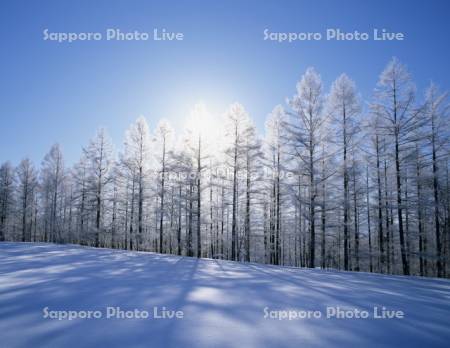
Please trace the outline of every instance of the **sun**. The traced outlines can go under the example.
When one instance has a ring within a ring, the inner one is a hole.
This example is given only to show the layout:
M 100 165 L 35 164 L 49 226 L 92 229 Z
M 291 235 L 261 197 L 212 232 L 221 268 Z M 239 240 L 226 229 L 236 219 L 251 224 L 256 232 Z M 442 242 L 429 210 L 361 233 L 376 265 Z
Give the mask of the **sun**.
M 191 132 L 193 136 L 202 138 L 207 141 L 211 141 L 215 139 L 219 136 L 220 132 L 220 125 L 216 116 L 215 118 L 207 108 L 205 102 L 199 101 L 201 102 L 197 102 L 191 110 L 190 114 L 187 120 L 186 128 Z

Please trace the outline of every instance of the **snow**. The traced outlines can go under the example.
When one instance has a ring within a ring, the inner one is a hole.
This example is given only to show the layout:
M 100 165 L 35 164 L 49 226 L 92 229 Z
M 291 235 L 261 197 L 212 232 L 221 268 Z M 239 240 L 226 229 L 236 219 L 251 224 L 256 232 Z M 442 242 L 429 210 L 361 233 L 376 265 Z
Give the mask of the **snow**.
M 0 243 L 0 347 L 226 347 L 401 347 L 448 347 L 450 340 L 450 280 L 394 276 L 349 272 L 311 270 L 224 261 L 105 249 L 97 249 L 72 245 L 58 245 L 34 243 Z M 101 311 L 102 318 L 63 320 L 44 318 L 44 307 L 51 311 Z M 318 311 L 323 314 L 321 318 L 285 320 L 264 318 L 265 308 L 269 311 Z M 349 309 L 367 310 L 371 315 L 366 319 L 346 319 L 326 318 L 326 307 L 337 307 Z M 148 311 L 152 315 L 147 319 L 130 319 L 106 318 L 106 307 L 119 307 L 123 310 Z M 404 319 L 373 319 L 373 308 L 383 306 L 389 310 L 404 311 Z M 155 306 L 160 312 L 164 309 L 183 312 L 183 318 L 159 319 L 152 317 Z

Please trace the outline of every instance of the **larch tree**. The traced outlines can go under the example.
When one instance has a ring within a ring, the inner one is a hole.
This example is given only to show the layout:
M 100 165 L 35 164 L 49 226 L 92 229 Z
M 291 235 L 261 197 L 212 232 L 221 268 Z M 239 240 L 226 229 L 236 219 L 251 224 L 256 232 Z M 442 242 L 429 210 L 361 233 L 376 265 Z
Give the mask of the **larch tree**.
M 157 186 L 159 187 L 158 194 L 160 202 L 159 211 L 159 252 L 163 253 L 164 237 L 164 222 L 165 210 L 166 186 L 169 178 L 167 176 L 170 157 L 168 155 L 172 149 L 172 137 L 174 132 L 170 124 L 167 120 L 161 120 L 157 126 L 155 132 L 154 139 L 157 149 L 155 149 L 155 155 L 158 168 L 157 170 L 158 176 L 158 181 Z
M 357 95 L 355 83 L 344 73 L 333 83 L 327 105 L 335 125 L 336 135 L 334 138 L 342 154 L 341 168 L 343 193 L 343 222 L 344 244 L 344 269 L 349 271 L 349 237 L 350 215 L 349 180 L 349 159 L 350 147 L 354 140 L 355 135 L 358 131 L 358 116 L 361 110 L 360 100 Z
M 7 230 L 7 225 L 11 217 L 13 211 L 14 203 L 14 194 L 15 190 L 14 181 L 14 169 L 10 162 L 4 162 L 0 167 L 0 241 L 5 241 L 5 238 Z
M 133 243 L 135 239 L 135 248 L 139 248 L 142 243 L 143 233 L 144 230 L 143 225 L 144 205 L 145 201 L 148 197 L 148 193 L 146 187 L 148 185 L 151 155 L 151 137 L 148 125 L 145 118 L 141 116 L 130 126 L 125 135 L 124 150 L 120 157 L 120 163 L 126 179 L 131 181 L 131 216 L 129 242 L 130 240 L 130 249 L 133 249 Z M 135 191 L 137 191 L 137 237 L 133 240 L 133 223 L 135 199 Z
M 104 128 L 100 128 L 95 137 L 91 140 L 89 144 L 84 150 L 85 155 L 88 163 L 88 181 L 89 195 L 95 216 L 94 240 L 94 244 L 96 247 L 100 246 L 100 237 L 103 232 L 103 219 L 104 205 L 108 193 L 109 185 L 112 179 L 110 175 L 113 163 L 113 150 L 112 143 Z
M 382 127 L 385 133 L 392 141 L 393 148 L 392 149 L 395 168 L 395 185 L 396 197 L 398 230 L 400 243 L 402 266 L 403 274 L 408 275 L 410 271 L 406 246 L 404 219 L 404 211 L 402 185 L 402 167 L 405 157 L 404 152 L 413 140 L 412 138 L 413 132 L 420 124 L 420 113 L 415 107 L 415 88 L 413 84 L 409 73 L 404 65 L 400 63 L 398 59 L 393 58 L 381 74 L 379 79 L 374 106 L 383 119 Z
M 42 175 L 41 184 L 44 191 L 45 189 L 45 196 L 48 197 L 48 204 L 46 208 L 45 214 L 48 221 L 47 225 L 49 232 L 48 237 L 44 240 L 54 242 L 60 238 L 61 229 L 62 225 L 58 213 L 59 212 L 58 205 L 61 199 L 65 177 L 65 172 L 63 156 L 59 144 L 55 144 L 45 156 L 42 164 L 41 177 Z M 44 233 L 47 235 L 47 231 Z
M 282 225 L 281 222 L 281 215 L 283 195 L 282 188 L 283 174 L 286 169 L 285 163 L 287 158 L 285 146 L 286 140 L 286 133 L 285 128 L 287 120 L 287 116 L 285 111 L 280 104 L 273 109 L 266 122 L 266 152 L 265 164 L 269 172 L 267 178 L 269 202 L 267 216 L 268 216 L 267 233 L 265 244 L 268 249 L 268 261 L 273 264 L 280 264 L 281 252 L 281 245 L 280 238 Z
M 316 234 L 316 209 L 318 205 L 317 200 L 317 186 L 319 181 L 317 176 L 318 164 L 321 160 L 320 151 L 320 145 L 326 120 L 323 110 L 324 103 L 322 82 L 319 74 L 312 68 L 308 68 L 297 85 L 297 93 L 288 101 L 291 109 L 289 113 L 290 117 L 287 123 L 287 130 L 289 134 L 289 144 L 294 149 L 296 159 L 301 162 L 301 166 L 308 181 L 308 201 L 307 203 L 309 211 L 308 215 L 309 231 L 309 256 L 308 267 L 315 268 Z
M 239 175 L 243 169 L 244 163 L 245 146 L 247 141 L 246 136 L 248 133 L 251 126 L 249 117 L 243 106 L 238 103 L 233 103 L 229 108 L 225 115 L 226 119 L 226 124 L 225 129 L 227 142 L 227 146 L 225 151 L 226 155 L 226 167 L 231 169 L 231 173 L 232 211 L 231 236 L 231 260 L 239 260 L 241 253 L 239 246 L 238 235 L 239 228 L 238 217 L 239 191 Z
M 258 138 L 254 124 L 249 119 L 249 123 L 244 132 L 244 159 L 245 181 L 245 208 L 244 229 L 245 261 L 250 262 L 251 258 L 252 220 L 251 222 L 252 214 L 252 204 L 255 198 L 254 196 L 256 192 L 255 189 L 258 182 L 258 174 L 261 170 L 261 158 L 262 154 L 261 149 L 261 142 Z
M 16 175 L 18 194 L 18 206 L 21 222 L 21 242 L 31 241 L 31 232 L 32 216 L 33 210 L 32 210 L 38 185 L 37 172 L 32 162 L 27 157 L 21 161 L 16 169 Z
M 450 109 L 450 105 L 448 101 L 448 93 L 441 93 L 435 85 L 431 83 L 426 92 L 426 104 L 424 112 L 428 129 L 427 133 L 431 154 L 433 197 L 433 207 L 436 254 L 436 271 L 438 277 L 442 277 L 444 271 L 442 253 L 442 234 L 441 221 L 443 214 L 440 213 L 441 206 L 440 199 L 439 165 L 439 161 L 447 154 L 448 150 L 445 146 L 448 142 L 448 127 L 447 123 Z

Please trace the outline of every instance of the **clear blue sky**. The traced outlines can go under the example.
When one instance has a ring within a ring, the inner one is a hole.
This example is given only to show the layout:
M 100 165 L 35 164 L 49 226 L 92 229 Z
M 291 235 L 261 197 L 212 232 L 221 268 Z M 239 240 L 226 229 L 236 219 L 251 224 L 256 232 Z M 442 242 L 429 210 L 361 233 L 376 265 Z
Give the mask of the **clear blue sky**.
M 266 116 L 276 104 L 282 103 L 294 93 L 296 82 L 308 66 L 314 66 L 321 74 L 327 88 L 340 73 L 345 72 L 355 80 L 363 97 L 369 98 L 381 71 L 390 58 L 395 55 L 409 67 L 421 93 L 431 78 L 444 89 L 450 89 L 449 65 L 450 61 L 450 1 L 417 1 L 405 0 L 331 1 L 320 0 L 262 1 L 251 0 L 233 1 L 137 1 L 24 1 L 2 0 L 0 4 L 0 120 L 0 161 L 10 160 L 16 163 L 25 156 L 30 156 L 38 165 L 52 143 L 60 142 L 69 164 L 77 159 L 81 149 L 99 126 L 106 127 L 117 145 L 121 144 L 125 128 L 141 114 L 147 117 L 152 130 L 160 118 L 165 117 L 178 126 L 196 101 L 203 100 L 213 112 L 224 111 L 228 104 L 235 101 L 242 102 L 262 131 Z M 280 43 L 262 40 L 265 27 L 274 32 L 325 31 L 328 27 L 372 32 L 373 28 L 384 28 L 405 33 L 406 39 L 402 42 L 385 42 L 363 41 L 335 42 L 329 41 Z M 119 28 L 124 31 L 152 31 L 155 27 L 184 33 L 184 42 L 137 41 L 133 42 L 99 41 L 67 43 L 42 41 L 45 27 L 54 32 L 104 32 L 106 28 Z

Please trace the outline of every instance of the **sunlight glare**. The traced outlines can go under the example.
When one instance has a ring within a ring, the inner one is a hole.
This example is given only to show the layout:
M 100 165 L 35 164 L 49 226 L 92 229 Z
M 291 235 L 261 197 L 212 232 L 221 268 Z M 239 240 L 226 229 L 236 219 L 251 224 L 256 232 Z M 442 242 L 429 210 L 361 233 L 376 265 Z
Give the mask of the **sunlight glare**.
M 195 137 L 199 136 L 206 140 L 210 141 L 216 138 L 219 134 L 220 129 L 219 122 L 212 115 L 208 110 L 204 102 L 197 102 L 194 106 L 187 121 L 186 129 L 188 129 Z

